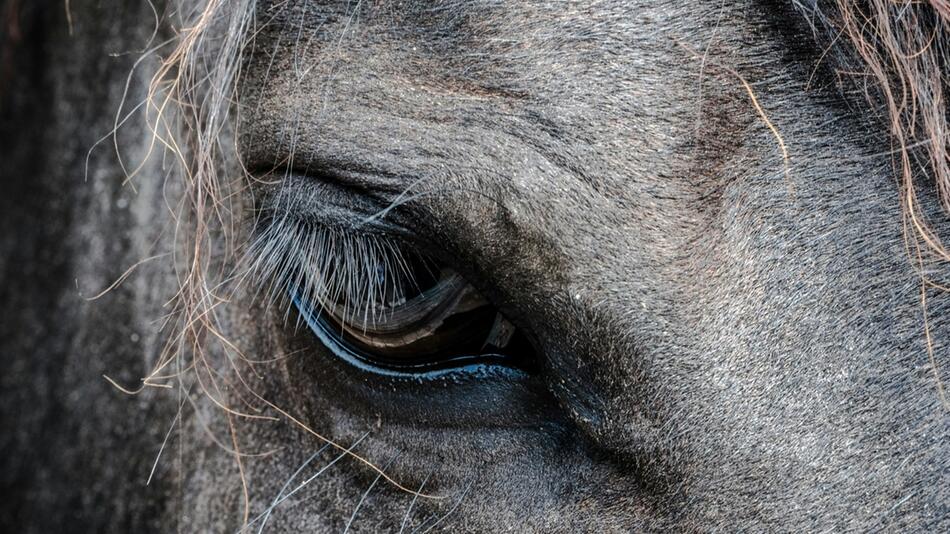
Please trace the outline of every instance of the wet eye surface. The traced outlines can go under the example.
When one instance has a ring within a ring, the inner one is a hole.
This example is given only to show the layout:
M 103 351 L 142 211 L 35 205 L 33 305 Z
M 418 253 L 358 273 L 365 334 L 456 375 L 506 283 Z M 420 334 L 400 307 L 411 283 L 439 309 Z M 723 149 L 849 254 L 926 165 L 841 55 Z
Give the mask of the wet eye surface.
M 296 314 L 298 327 L 306 326 L 318 341 L 337 357 L 360 369 L 378 374 L 415 377 L 455 373 L 476 373 L 489 367 L 531 374 L 537 369 L 537 359 L 525 335 L 468 281 L 449 266 L 440 263 L 411 245 L 391 237 L 296 224 L 292 225 L 271 225 L 260 245 L 259 256 L 268 260 L 275 291 L 284 291 Z

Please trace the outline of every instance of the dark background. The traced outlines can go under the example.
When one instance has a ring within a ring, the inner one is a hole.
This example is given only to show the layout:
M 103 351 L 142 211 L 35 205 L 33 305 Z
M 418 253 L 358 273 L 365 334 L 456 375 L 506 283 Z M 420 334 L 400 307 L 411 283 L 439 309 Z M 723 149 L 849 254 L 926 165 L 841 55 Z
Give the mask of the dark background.
M 105 373 L 133 386 L 145 367 L 149 331 L 155 330 L 132 289 L 123 285 L 95 302 L 85 299 L 108 285 L 147 250 L 135 237 L 146 221 L 132 208 L 141 196 L 126 185 L 110 140 L 91 154 L 88 178 L 85 173 L 86 155 L 97 140 L 110 131 L 127 76 L 155 28 L 154 16 L 147 2 L 126 0 L 71 0 L 69 21 L 65 0 L 0 0 L 0 257 L 0 532 L 129 532 L 161 529 L 163 493 L 171 490 L 166 476 L 146 488 L 145 481 L 171 418 L 147 394 L 133 397 L 121 394 L 102 377 Z M 119 138 L 122 144 L 142 137 L 141 124 L 132 121 Z M 135 104 L 143 98 L 144 80 L 136 79 L 128 99 Z

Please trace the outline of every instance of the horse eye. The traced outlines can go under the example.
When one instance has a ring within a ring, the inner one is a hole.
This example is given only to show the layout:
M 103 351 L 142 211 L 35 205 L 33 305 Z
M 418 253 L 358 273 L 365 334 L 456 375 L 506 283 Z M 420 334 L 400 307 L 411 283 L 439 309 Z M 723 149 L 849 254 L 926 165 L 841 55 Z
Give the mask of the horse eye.
M 303 270 L 290 287 L 291 299 L 300 317 L 327 349 L 344 360 L 363 369 L 384 374 L 419 374 L 460 369 L 475 370 L 489 365 L 531 371 L 536 359 L 524 334 L 458 273 L 409 247 L 382 238 L 362 236 L 356 239 L 337 239 L 334 246 L 323 248 L 333 256 Z

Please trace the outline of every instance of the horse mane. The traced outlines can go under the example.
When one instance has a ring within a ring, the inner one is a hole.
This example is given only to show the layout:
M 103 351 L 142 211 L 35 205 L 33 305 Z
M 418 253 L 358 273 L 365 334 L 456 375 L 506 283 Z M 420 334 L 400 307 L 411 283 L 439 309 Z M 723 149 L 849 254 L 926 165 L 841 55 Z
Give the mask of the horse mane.
M 950 251 L 932 229 L 922 208 L 918 195 L 919 187 L 936 187 L 944 213 L 950 213 L 950 155 L 948 151 L 948 111 L 946 99 L 950 79 L 950 0 L 865 0 L 812 0 L 809 5 L 798 4 L 810 23 L 817 39 L 825 45 L 825 54 L 833 56 L 833 69 L 839 79 L 842 90 L 857 89 L 890 138 L 893 148 L 896 179 L 900 185 L 905 224 L 914 238 L 911 247 L 912 256 L 921 264 L 927 254 L 939 262 L 950 261 Z
M 921 281 L 920 298 L 925 346 L 941 402 L 945 408 L 950 407 L 939 375 L 928 315 L 928 296 L 931 292 L 946 293 L 950 288 L 927 275 L 937 266 L 950 262 L 950 250 L 935 231 L 918 194 L 920 188 L 935 188 L 944 217 L 950 214 L 950 166 L 947 95 L 950 82 L 950 0 L 831 0 L 827 1 L 813 0 L 809 6 L 798 4 L 808 18 L 819 42 L 825 41 L 825 52 L 833 54 L 839 85 L 845 92 L 855 87 L 891 141 L 895 176 L 899 189 L 908 255 Z

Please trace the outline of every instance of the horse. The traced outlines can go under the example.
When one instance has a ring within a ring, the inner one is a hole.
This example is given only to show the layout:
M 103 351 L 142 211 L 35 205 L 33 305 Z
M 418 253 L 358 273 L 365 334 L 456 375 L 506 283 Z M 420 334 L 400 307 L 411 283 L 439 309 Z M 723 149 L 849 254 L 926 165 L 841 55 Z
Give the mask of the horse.
M 950 435 L 945 388 L 950 337 L 946 241 L 950 203 L 947 115 L 950 8 L 944 0 L 722 0 L 686 3 L 667 0 L 518 1 L 514 0 L 269 0 L 0 1 L 0 173 L 3 177 L 0 351 L 2 355 L 2 530 L 26 532 L 477 532 L 950 531 Z

